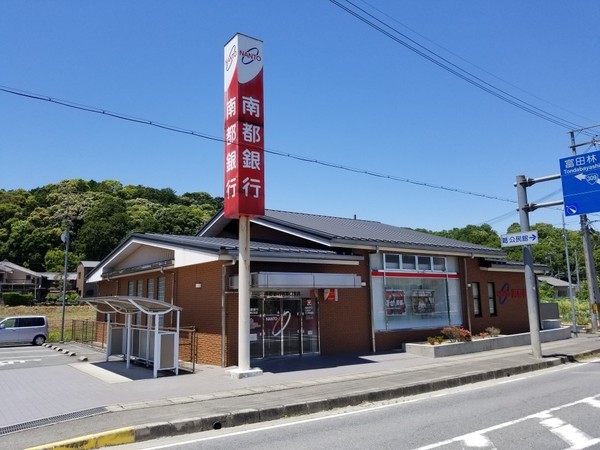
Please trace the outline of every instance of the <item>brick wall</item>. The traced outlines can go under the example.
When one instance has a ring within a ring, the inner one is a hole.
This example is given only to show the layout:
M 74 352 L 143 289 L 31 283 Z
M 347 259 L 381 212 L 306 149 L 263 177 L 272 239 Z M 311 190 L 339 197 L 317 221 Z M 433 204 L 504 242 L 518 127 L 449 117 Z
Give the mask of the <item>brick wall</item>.
M 466 279 L 464 263 L 461 267 L 461 278 L 463 282 L 463 299 L 468 292 L 468 299 L 472 332 L 476 334 L 483 331 L 490 326 L 500 327 L 502 334 L 509 334 L 529 332 L 529 324 L 524 272 L 504 272 L 480 270 L 477 259 L 466 258 Z M 481 309 L 481 315 L 476 317 L 473 312 L 473 293 L 472 286 L 473 282 L 478 282 L 480 287 Z M 490 282 L 494 283 L 496 298 L 496 315 L 491 315 L 489 305 L 488 286 Z M 465 325 L 468 323 L 466 307 L 464 309 Z M 472 285 L 465 290 L 464 282 Z

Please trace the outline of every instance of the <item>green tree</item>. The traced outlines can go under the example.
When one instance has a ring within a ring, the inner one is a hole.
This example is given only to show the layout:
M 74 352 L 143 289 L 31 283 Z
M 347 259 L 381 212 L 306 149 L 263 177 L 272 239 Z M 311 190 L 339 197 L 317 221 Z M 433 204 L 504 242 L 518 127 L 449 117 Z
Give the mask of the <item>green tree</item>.
M 454 228 L 450 230 L 445 230 L 432 233 L 440 236 L 450 238 L 494 248 L 499 248 L 501 244 L 499 234 L 488 224 L 484 224 L 479 226 L 475 225 L 470 225 L 460 228 Z
M 69 257 L 69 270 L 74 270 L 78 262 L 83 259 L 100 260 L 131 232 L 158 232 L 170 234 L 194 234 L 222 205 L 222 197 L 213 198 L 205 192 L 187 193 L 180 197 L 170 188 L 157 189 L 144 186 L 125 186 L 117 180 L 96 181 L 92 180 L 70 179 L 43 186 L 27 191 L 20 189 L 7 191 L 0 189 L 0 259 L 8 259 L 15 263 L 40 271 L 63 271 L 65 246 L 60 237 L 69 222 L 71 233 L 71 245 Z
M 87 259 L 96 260 L 101 260 L 116 247 L 119 242 L 126 237 L 130 229 L 126 206 L 124 200 L 108 194 L 104 194 L 98 201 L 84 216 L 84 222 L 79 231 L 77 236 L 73 240 L 75 250 L 84 255 Z
M 160 225 L 156 217 L 156 215 L 162 207 L 158 204 L 152 202 L 148 200 L 140 198 L 135 198 L 137 199 L 127 201 L 127 211 L 130 221 L 130 228 L 132 232 L 158 232 L 160 229 Z
M 206 221 L 206 217 L 204 211 L 197 207 L 186 207 L 182 205 L 170 205 L 170 206 L 162 208 L 157 212 L 156 216 L 159 226 L 159 232 L 164 233 L 170 233 L 180 235 L 192 235 L 196 233 Z

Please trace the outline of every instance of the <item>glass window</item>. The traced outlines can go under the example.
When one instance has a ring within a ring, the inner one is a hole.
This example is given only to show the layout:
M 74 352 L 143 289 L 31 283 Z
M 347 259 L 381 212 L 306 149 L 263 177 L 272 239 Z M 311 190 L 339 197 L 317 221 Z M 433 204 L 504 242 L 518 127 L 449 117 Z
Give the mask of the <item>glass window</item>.
M 158 280 L 158 292 L 157 292 L 159 301 L 165 301 L 165 277 L 159 277 Z
M 135 294 L 135 285 L 134 281 L 129 281 L 128 284 L 128 295 L 130 296 L 134 296 Z
M 15 328 L 16 326 L 16 318 L 9 318 L 11 319 L 7 319 L 1 324 L 3 324 L 3 328 Z
M 412 255 L 402 255 L 402 269 L 407 270 L 416 270 L 416 257 Z
M 489 312 L 491 316 L 495 316 L 497 314 L 496 307 L 495 285 L 493 282 L 489 282 L 488 285 L 488 294 L 489 308 Z
M 377 331 L 383 331 L 409 329 L 436 328 L 461 323 L 462 319 L 460 299 L 460 283 L 458 279 L 447 279 L 387 277 L 374 277 L 372 285 L 373 293 L 373 308 L 374 326 Z
M 147 282 L 147 297 L 151 299 L 154 299 L 154 280 L 153 278 L 149 278 Z
M 137 296 L 143 296 L 143 280 L 138 280 L 137 283 Z
M 400 255 L 390 254 L 385 254 L 385 269 L 400 269 Z
M 443 257 L 434 257 L 432 258 L 433 262 L 433 270 L 436 271 L 440 271 L 445 272 L 446 270 L 446 259 Z
M 473 303 L 473 307 L 474 315 L 477 317 L 481 317 L 482 314 L 481 309 L 480 287 L 480 286 L 479 282 L 473 282 L 472 285 Z
M 158 278 L 157 293 L 157 299 L 160 301 L 165 301 L 165 277 L 163 276 Z M 159 318 L 159 326 L 161 329 L 164 325 L 164 322 L 165 316 L 162 314 L 158 316 Z
M 427 256 L 418 256 L 418 269 L 424 271 L 431 271 L 432 269 L 431 261 L 431 257 Z

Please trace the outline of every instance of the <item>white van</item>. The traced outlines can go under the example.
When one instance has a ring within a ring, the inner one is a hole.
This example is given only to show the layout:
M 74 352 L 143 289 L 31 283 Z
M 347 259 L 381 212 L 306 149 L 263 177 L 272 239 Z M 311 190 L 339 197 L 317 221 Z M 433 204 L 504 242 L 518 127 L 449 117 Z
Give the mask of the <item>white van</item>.
M 0 319 L 0 344 L 25 344 L 30 343 L 33 345 L 42 345 L 48 338 L 48 322 L 46 316 L 14 316 Z

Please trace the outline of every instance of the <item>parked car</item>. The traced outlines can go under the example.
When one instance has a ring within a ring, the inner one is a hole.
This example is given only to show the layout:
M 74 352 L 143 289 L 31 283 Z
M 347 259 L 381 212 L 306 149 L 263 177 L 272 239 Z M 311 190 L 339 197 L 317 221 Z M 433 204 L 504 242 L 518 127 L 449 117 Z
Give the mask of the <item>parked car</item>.
M 33 345 L 43 345 L 48 338 L 48 321 L 46 316 L 14 316 L 0 319 L 0 344 L 25 344 L 30 343 Z

